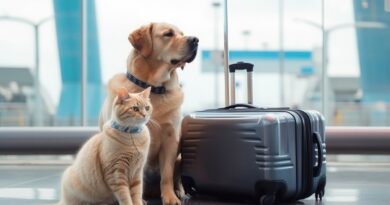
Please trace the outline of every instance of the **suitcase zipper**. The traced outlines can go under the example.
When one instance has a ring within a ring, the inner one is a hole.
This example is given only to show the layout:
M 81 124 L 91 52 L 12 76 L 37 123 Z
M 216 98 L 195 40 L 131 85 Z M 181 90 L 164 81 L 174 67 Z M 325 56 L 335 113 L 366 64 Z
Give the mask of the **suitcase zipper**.
M 302 163 L 303 167 L 302 178 L 303 182 L 302 185 L 302 190 L 301 194 L 298 195 L 297 199 L 300 199 L 305 198 L 311 195 L 312 194 L 313 184 L 313 165 L 312 161 L 313 157 L 312 148 L 313 146 L 311 137 L 312 135 L 311 122 L 309 116 L 304 111 L 300 110 L 292 110 L 295 112 L 301 117 L 303 128 L 303 138 Z M 311 163 L 304 163 L 305 161 Z

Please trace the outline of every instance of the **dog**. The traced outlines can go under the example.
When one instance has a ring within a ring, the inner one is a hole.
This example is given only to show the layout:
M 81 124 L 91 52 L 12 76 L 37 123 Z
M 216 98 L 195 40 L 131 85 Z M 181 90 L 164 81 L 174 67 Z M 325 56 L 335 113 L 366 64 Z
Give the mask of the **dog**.
M 151 23 L 137 29 L 129 35 L 128 40 L 134 48 L 129 55 L 127 61 L 127 73 L 118 74 L 112 77 L 108 83 L 108 88 L 107 97 L 103 105 L 99 120 L 99 125 L 101 129 L 103 125 L 111 117 L 111 105 L 115 97 L 115 93 L 119 88 L 123 87 L 127 88 L 129 92 L 139 92 L 150 86 L 152 87 L 151 92 L 151 102 L 154 108 L 151 119 L 148 125 L 151 135 L 151 142 L 146 171 L 155 169 L 160 172 L 161 179 L 160 183 L 161 197 L 164 205 L 180 204 L 181 202 L 175 192 L 174 174 L 175 170 L 175 164 L 178 157 L 178 150 L 180 138 L 181 114 L 180 110 L 184 97 L 179 81 L 177 73 L 177 68 L 184 68 L 185 64 L 191 62 L 195 59 L 197 52 L 199 39 L 193 36 L 185 36 L 182 31 L 173 25 L 165 23 Z

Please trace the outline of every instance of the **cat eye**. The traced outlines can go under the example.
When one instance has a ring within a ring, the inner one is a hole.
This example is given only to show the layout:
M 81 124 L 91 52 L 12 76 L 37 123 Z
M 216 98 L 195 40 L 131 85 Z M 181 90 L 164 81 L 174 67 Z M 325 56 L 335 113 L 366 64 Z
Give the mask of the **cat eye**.
M 145 110 L 148 111 L 149 111 L 150 107 L 151 106 L 145 106 Z
M 136 112 L 140 111 L 139 110 L 139 107 L 135 106 L 133 106 L 132 109 Z

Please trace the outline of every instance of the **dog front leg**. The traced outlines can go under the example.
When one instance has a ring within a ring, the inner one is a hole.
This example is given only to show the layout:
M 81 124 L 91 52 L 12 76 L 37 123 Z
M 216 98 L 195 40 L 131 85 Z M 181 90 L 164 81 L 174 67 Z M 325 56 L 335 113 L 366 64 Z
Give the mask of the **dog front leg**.
M 181 166 L 180 168 L 181 162 L 181 156 L 179 155 L 176 160 L 175 164 L 174 177 L 174 187 L 176 195 L 180 198 L 183 198 L 185 196 L 185 192 L 182 184 L 181 177 Z
M 178 134 L 172 126 L 168 126 L 162 128 L 166 130 L 164 131 L 162 138 L 162 149 L 159 157 L 160 165 L 161 180 L 160 184 L 162 199 L 164 205 L 179 205 L 181 202 L 176 195 L 174 191 L 173 174 L 174 174 L 175 164 L 177 157 L 179 141 L 178 138 Z

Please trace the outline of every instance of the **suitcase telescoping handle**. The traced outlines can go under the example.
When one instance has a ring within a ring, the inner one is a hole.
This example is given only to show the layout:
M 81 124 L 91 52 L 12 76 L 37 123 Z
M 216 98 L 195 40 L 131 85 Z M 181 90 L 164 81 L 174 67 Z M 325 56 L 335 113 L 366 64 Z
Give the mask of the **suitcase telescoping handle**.
M 254 65 L 250 63 L 241 62 L 237 62 L 237 63 L 229 65 L 229 69 L 231 80 L 230 84 L 231 88 L 231 92 L 230 97 L 231 95 L 230 104 L 230 105 L 234 105 L 235 103 L 235 71 L 238 70 L 246 70 L 247 74 L 247 92 L 248 104 L 253 104 L 253 69 Z

